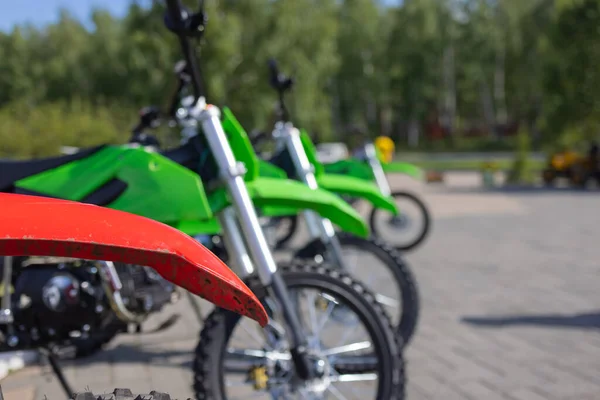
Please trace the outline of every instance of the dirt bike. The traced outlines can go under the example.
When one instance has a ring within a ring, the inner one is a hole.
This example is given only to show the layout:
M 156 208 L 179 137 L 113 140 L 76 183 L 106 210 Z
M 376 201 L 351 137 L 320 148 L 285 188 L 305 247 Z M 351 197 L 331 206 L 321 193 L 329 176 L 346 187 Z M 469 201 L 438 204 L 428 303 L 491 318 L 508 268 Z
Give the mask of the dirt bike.
M 392 292 L 378 293 L 378 300 L 387 307 L 397 327 L 397 331 L 406 345 L 412 337 L 417 325 L 419 310 L 419 297 L 415 279 L 409 268 L 400 255 L 383 241 L 376 238 L 361 238 L 346 232 L 336 232 L 329 220 L 307 210 L 301 213 L 306 222 L 311 240 L 307 245 L 294 253 L 294 257 L 327 261 L 355 274 L 357 266 L 351 267 L 352 252 L 357 251 L 362 257 L 369 255 L 373 256 L 369 263 L 369 275 L 364 278 L 368 282 L 378 276 L 377 272 L 384 272 L 386 282 L 394 282 Z M 376 208 L 387 209 L 393 213 L 398 211 L 394 203 L 380 193 L 374 184 L 349 176 L 328 174 L 323 171 L 323 167 L 318 161 L 315 148 L 306 132 L 295 128 L 290 119 L 284 100 L 285 92 L 291 89 L 294 80 L 280 73 L 275 60 L 269 60 L 270 85 L 278 92 L 278 120 L 272 133 L 275 144 L 275 148 L 267 163 L 263 162 L 261 173 L 270 175 L 275 172 L 272 168 L 280 168 L 284 177 L 298 180 L 313 189 L 325 189 L 338 195 L 367 200 Z M 267 164 L 271 170 L 264 169 Z
M 403 252 L 415 249 L 423 242 L 429 233 L 431 225 L 430 213 L 422 200 L 416 194 L 405 191 L 392 191 L 385 173 L 399 173 L 421 181 L 423 174 L 422 170 L 413 164 L 402 162 L 394 162 L 385 158 L 372 142 L 366 141 L 360 148 L 355 149 L 353 157 L 326 164 L 319 162 L 314 144 L 305 131 L 302 136 L 302 142 L 312 165 L 320 187 L 341 194 L 352 206 L 362 199 L 368 200 L 372 205 L 369 218 L 369 225 L 372 233 L 398 250 Z M 287 226 L 283 229 L 280 225 L 276 244 L 279 249 L 286 246 L 296 233 L 298 226 L 298 216 L 287 216 L 280 219 L 279 224 Z M 293 88 L 293 79 L 275 71 L 280 77 L 271 76 L 271 84 L 278 92 L 280 110 L 286 110 L 283 101 L 285 93 Z M 373 200 L 373 195 L 368 198 L 361 194 L 361 187 L 364 194 L 364 186 L 348 182 L 348 177 L 374 183 L 380 197 L 386 199 L 387 204 Z M 263 145 L 269 136 L 265 132 L 259 132 L 251 138 L 255 146 Z M 414 234 L 402 235 L 416 221 L 420 221 L 420 225 Z M 267 177 L 278 173 L 267 166 L 260 165 Z
M 178 110 L 185 122 L 182 132 L 184 143 L 175 149 L 157 152 L 154 146 L 144 146 L 134 143 L 124 146 L 108 146 L 79 152 L 69 156 L 23 164 L 12 170 L 9 182 L 15 189 L 34 191 L 39 194 L 97 203 L 145 216 L 168 224 L 190 235 L 221 233 L 234 266 L 265 305 L 271 317 L 267 329 L 242 336 L 259 339 L 259 346 L 235 342 L 236 329 L 244 323 L 237 314 L 218 308 L 205 320 L 194 364 L 196 397 L 201 398 L 229 398 L 231 385 L 227 384 L 231 376 L 243 377 L 251 392 L 262 391 L 283 397 L 290 393 L 308 396 L 338 389 L 336 385 L 350 386 L 354 381 L 366 385 L 373 384 L 373 399 L 404 398 L 403 362 L 400 344 L 396 339 L 389 319 L 371 292 L 348 275 L 325 265 L 298 261 L 282 266 L 276 265 L 260 225 L 257 212 L 267 207 L 308 208 L 327 215 L 342 228 L 363 236 L 369 232 L 366 225 L 352 208 L 331 193 L 312 190 L 292 180 L 270 180 L 257 175 L 256 157 L 245 135 L 235 135 L 243 130 L 231 112 L 206 103 L 196 58 L 189 39 L 203 35 L 206 20 L 202 11 L 195 13 L 182 9 L 178 0 L 167 0 L 166 27 L 177 35 L 190 70 L 193 94 L 190 101 Z M 339 346 L 340 339 L 349 341 L 349 335 L 325 334 L 321 325 L 330 322 L 334 308 L 355 316 L 354 329 L 345 329 L 351 333 L 364 333 L 367 339 Z M 320 309 L 322 313 L 317 325 L 307 326 Z
M 218 306 L 249 317 L 265 327 L 268 317 L 261 303 L 245 284 L 219 259 L 207 249 L 186 235 L 168 226 L 142 217 L 119 211 L 70 201 L 22 195 L 0 193 L 0 255 L 7 258 L 3 273 L 4 288 L 14 282 L 14 292 L 7 290 L 3 292 L 0 325 L 0 351 L 36 349 L 47 357 L 55 374 L 69 398 L 78 399 L 93 395 L 75 394 L 63 374 L 54 351 L 57 345 L 68 341 L 94 323 L 94 318 L 89 317 L 97 303 L 87 280 L 81 280 L 74 271 L 49 265 L 12 269 L 12 257 L 33 256 L 47 256 L 94 260 L 98 263 L 117 263 L 149 265 L 168 281 L 212 302 Z M 76 314 L 78 318 L 65 317 L 70 314 Z M 108 277 L 111 284 L 116 282 Z
M 392 316 L 394 324 L 405 345 L 410 341 L 416 328 L 419 311 L 419 297 L 416 282 L 408 266 L 397 252 L 378 239 L 358 237 L 347 232 L 335 232 L 330 222 L 310 210 L 302 212 L 308 224 L 312 240 L 292 257 L 299 259 L 309 259 L 319 262 L 326 261 L 356 275 L 361 265 L 352 265 L 359 255 L 363 258 L 369 256 L 369 277 L 370 283 L 379 276 L 373 272 L 383 270 L 385 283 L 392 282 L 393 288 L 379 289 L 376 297 Z M 276 130 L 272 135 L 276 137 L 277 147 L 276 154 L 268 161 L 258 159 L 259 176 L 283 179 L 298 179 L 312 189 L 317 190 L 325 189 L 339 195 L 348 194 L 369 200 L 376 206 L 386 207 L 393 212 L 396 206 L 380 194 L 375 185 L 355 178 L 322 174 L 311 176 L 311 172 L 307 168 L 311 165 L 318 165 L 314 149 L 305 132 L 299 134 L 300 141 L 297 147 L 295 140 L 285 140 L 296 134 L 293 127 L 288 125 L 290 131 Z M 189 85 L 189 73 L 186 68 L 185 61 L 179 61 L 174 68 L 178 81 L 177 89 L 169 104 L 169 123 L 184 125 L 185 121 L 177 116 L 178 104 L 186 101 L 185 91 Z M 164 119 L 156 107 L 145 107 L 140 112 L 140 122 L 134 130 L 132 140 L 158 144 L 157 139 L 145 131 L 163 123 Z M 278 207 L 264 207 L 262 215 L 272 217 L 263 223 L 263 229 L 272 242 L 281 217 L 289 215 L 289 209 Z M 227 250 L 213 242 L 210 248 L 224 260 L 228 260 Z M 276 88 L 283 83 L 275 82 L 279 71 L 274 71 L 271 81 Z M 282 98 L 280 107 L 285 110 Z M 287 115 L 283 111 L 284 118 L 287 122 Z M 294 216 L 298 210 L 291 210 Z M 318 185 L 310 185 L 316 180 Z
M 394 246 L 398 250 L 404 252 L 413 250 L 422 244 L 430 232 L 431 226 L 431 218 L 427 206 L 416 194 L 402 190 L 391 190 L 386 174 L 399 173 L 421 181 L 423 174 L 421 169 L 410 163 L 388 161 L 383 158 L 373 142 L 366 141 L 359 149 L 354 150 L 354 157 L 323 165 L 325 173 L 350 176 L 376 183 L 381 193 L 392 197 L 395 203 L 400 205 L 400 213 L 396 215 L 391 215 L 385 210 L 374 207 L 370 210 L 369 225 L 373 234 Z M 413 234 L 408 229 L 417 222 L 417 228 Z M 354 198 L 348 200 L 353 204 L 358 200 Z

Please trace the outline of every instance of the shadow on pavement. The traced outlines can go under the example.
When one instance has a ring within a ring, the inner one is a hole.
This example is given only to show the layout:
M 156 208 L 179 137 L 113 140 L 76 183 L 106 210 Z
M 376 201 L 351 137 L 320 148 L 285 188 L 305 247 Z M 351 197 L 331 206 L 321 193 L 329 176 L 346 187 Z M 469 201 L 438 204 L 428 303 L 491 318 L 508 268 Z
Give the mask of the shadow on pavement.
M 167 366 L 178 368 L 182 367 L 187 368 L 191 368 L 194 356 L 195 344 L 192 344 L 189 349 L 176 350 L 172 350 L 150 346 L 125 344 L 120 344 L 112 348 L 104 349 L 93 355 L 75 360 L 73 359 L 59 361 L 63 367 L 74 367 L 86 365 L 97 364 L 139 363 L 139 364 Z
M 566 315 L 557 314 L 543 315 L 508 316 L 502 317 L 463 317 L 461 321 L 468 324 L 477 326 L 488 327 L 528 326 L 552 327 L 563 328 L 586 329 L 600 329 L 600 312 L 595 312 Z

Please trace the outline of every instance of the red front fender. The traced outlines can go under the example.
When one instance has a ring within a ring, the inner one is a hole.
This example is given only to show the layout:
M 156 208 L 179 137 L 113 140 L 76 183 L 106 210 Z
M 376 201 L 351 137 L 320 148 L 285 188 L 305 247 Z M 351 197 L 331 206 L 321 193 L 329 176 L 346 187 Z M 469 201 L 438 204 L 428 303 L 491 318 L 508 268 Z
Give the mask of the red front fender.
M 124 212 L 75 202 L 31 196 L 10 194 L 0 194 L 0 254 L 12 256 L 57 256 L 122 262 L 152 267 L 166 279 L 210 301 L 216 305 L 250 317 L 264 326 L 268 320 L 265 310 L 249 288 L 217 257 L 207 249 L 188 236 L 173 228 L 149 219 Z

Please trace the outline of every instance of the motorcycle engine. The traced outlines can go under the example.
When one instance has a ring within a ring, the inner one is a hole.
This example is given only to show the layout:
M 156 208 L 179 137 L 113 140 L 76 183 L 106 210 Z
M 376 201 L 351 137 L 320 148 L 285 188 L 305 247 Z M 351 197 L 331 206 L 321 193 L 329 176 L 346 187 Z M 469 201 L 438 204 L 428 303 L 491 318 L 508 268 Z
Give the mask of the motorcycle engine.
M 180 298 L 176 286 L 162 278 L 155 270 L 149 267 L 129 264 L 115 263 L 116 270 L 122 283 L 121 293 L 123 297 L 125 305 L 129 311 L 138 314 L 143 314 L 160 311 L 166 304 L 174 302 Z
M 66 339 L 71 336 L 95 329 L 108 314 L 110 310 L 105 306 L 103 290 L 94 266 L 84 263 L 81 267 L 73 267 L 68 264 L 57 264 L 31 265 L 21 269 L 14 282 L 14 292 L 12 297 L 15 325 L 21 332 L 31 328 L 37 333 L 30 338 L 34 341 L 38 339 Z

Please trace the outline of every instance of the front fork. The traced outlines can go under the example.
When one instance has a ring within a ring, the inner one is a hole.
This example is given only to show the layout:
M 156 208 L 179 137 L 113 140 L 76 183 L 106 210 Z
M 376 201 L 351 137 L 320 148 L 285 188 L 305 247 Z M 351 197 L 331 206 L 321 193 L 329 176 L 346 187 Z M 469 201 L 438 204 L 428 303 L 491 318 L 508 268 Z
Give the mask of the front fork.
M 286 147 L 287 151 L 291 158 L 298 178 L 311 189 L 316 190 L 319 188 L 314 172 L 314 168 L 308 159 L 300 138 L 300 132 L 290 123 L 277 122 L 273 134 L 274 138 L 282 143 Z M 309 210 L 304 210 L 302 214 L 307 224 L 310 236 L 314 239 L 320 238 L 327 250 L 327 256 L 329 261 L 343 269 L 347 269 L 342 252 L 341 246 L 335 232 L 333 225 L 329 219 L 323 218 L 316 212 Z
M 375 147 L 373 143 L 368 143 L 364 145 L 364 151 L 367 161 L 371 168 L 377 185 L 382 195 L 387 196 L 391 196 L 391 189 L 381 163 L 377 155 Z
M 225 184 L 232 201 L 233 209 L 227 210 L 219 215 L 223 230 L 226 245 L 232 246 L 229 252 L 235 258 L 239 266 L 247 273 L 253 273 L 255 267 L 261 282 L 278 302 L 285 321 L 289 327 L 287 331 L 291 349 L 290 350 L 297 373 L 301 379 L 308 379 L 313 375 L 307 355 L 307 339 L 282 277 L 277 272 L 277 267 L 261 227 L 253 204 L 246 187 L 243 177 L 246 171 L 243 165 L 236 160 L 220 121 L 220 112 L 217 107 L 204 105 L 200 100 L 197 106 L 192 111 L 194 117 L 201 123 L 203 131 L 211 151 L 220 171 L 220 177 Z

